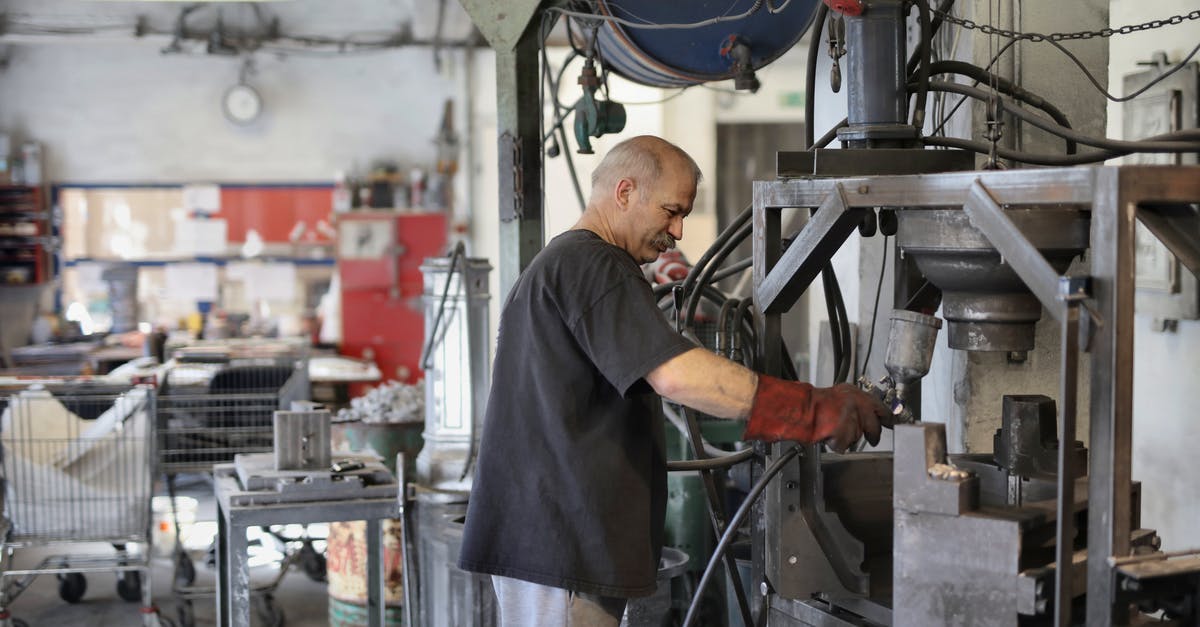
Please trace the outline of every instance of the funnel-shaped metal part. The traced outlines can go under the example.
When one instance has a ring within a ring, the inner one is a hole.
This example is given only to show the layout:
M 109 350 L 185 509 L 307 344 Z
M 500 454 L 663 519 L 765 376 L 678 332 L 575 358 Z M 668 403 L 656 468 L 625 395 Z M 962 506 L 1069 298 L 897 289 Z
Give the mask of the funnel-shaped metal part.
M 899 212 L 898 245 L 904 255 L 912 255 L 923 275 L 943 292 L 942 312 L 947 323 L 948 345 L 954 349 L 987 351 L 1026 351 L 1034 348 L 1035 324 L 1041 318 L 1042 306 L 982 233 L 972 225 L 967 215 L 959 209 L 912 209 Z M 1073 206 L 1007 209 L 1007 215 L 1057 272 L 1064 272 L 1072 259 L 1087 249 L 1089 238 L 1089 218 L 1087 213 Z

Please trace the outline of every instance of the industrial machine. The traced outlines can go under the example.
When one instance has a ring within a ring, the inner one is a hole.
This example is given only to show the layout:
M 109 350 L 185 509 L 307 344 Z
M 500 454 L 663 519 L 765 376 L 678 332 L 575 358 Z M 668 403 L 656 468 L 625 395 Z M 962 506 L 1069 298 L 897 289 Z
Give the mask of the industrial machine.
M 782 316 L 819 277 L 830 302 L 836 381 L 851 380 L 852 338 L 830 260 L 854 232 L 883 235 L 895 268 L 885 378 L 859 380 L 893 408 L 894 449 L 832 455 L 818 446 L 773 445 L 680 467 L 712 469 L 749 462 L 751 483 L 743 505 L 728 513 L 716 497 L 710 501 L 717 546 L 680 612 L 682 625 L 697 625 L 704 592 L 715 580 L 729 578 L 735 625 L 1114 625 L 1156 620 L 1200 625 L 1200 551 L 1163 552 L 1156 531 L 1140 527 L 1141 485 L 1131 479 L 1136 226 L 1142 224 L 1195 276 L 1200 269 L 1200 167 L 1180 165 L 1200 151 L 1200 132 L 1179 130 L 1135 141 L 1118 141 L 1073 130 L 1053 100 L 1033 94 L 997 69 L 958 61 L 933 61 L 932 47 L 938 28 L 954 27 L 1018 42 L 1034 36 L 986 23 L 993 3 L 961 1 L 974 20 L 958 16 L 954 0 L 847 0 L 713 3 L 595 2 L 551 3 L 462 1 L 497 54 L 501 144 L 502 290 L 537 251 L 528 234 L 540 228 L 540 141 L 555 135 L 567 142 L 558 106 L 547 135 L 537 128 L 541 111 L 515 97 L 536 88 L 538 49 L 556 18 L 566 20 L 575 55 L 586 59 L 574 129 L 582 152 L 590 151 L 590 138 L 621 130 L 625 111 L 597 97 L 595 67 L 644 84 L 675 87 L 731 78 L 738 88 L 757 89 L 753 73 L 810 33 L 805 150 L 778 153 L 776 179 L 755 181 L 752 207 L 733 220 L 686 279 L 676 282 L 675 320 L 686 334 L 722 263 L 739 243 L 752 239 L 753 343 L 745 360 L 761 372 L 789 378 L 796 370 L 783 343 Z M 1057 384 L 1054 397 L 1020 388 L 953 391 L 987 401 L 999 417 L 991 453 L 948 454 L 947 430 L 955 425 L 921 421 L 922 389 L 943 331 L 947 350 L 1046 361 Z M 931 91 L 976 100 L 980 141 L 949 136 L 927 123 Z M 847 90 L 846 119 L 818 140 L 813 130 L 817 60 L 823 47 L 832 59 L 831 88 Z M 1066 143 L 1037 152 L 1017 150 L 1011 141 L 1017 121 Z M 1091 165 L 1138 152 L 1184 156 L 1165 166 Z M 751 543 L 749 578 L 740 573 L 729 549 L 743 538 Z M 1197 13 L 1128 27 L 1129 32 L 1200 19 Z M 693 455 L 711 456 L 691 423 Z M 944 74 L 963 76 L 980 87 L 934 78 Z M 1088 446 L 1076 440 L 1081 422 L 1088 426 Z M 800 228 L 790 227 L 785 214 L 801 213 Z M 1057 41 L 1072 33 L 1036 36 Z

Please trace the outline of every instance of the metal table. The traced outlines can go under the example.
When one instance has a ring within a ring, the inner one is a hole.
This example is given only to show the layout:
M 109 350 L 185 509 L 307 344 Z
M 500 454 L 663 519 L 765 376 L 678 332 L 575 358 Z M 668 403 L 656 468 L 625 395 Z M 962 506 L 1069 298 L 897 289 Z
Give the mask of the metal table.
M 296 501 L 244 506 L 234 504 L 237 496 L 251 494 L 240 486 L 234 463 L 214 466 L 214 488 L 218 510 L 217 591 L 217 626 L 249 627 L 251 614 L 250 585 L 246 533 L 247 527 L 277 524 L 299 524 L 363 520 L 367 522 L 368 598 L 369 625 L 383 627 L 385 614 L 385 584 L 382 550 L 383 546 L 381 519 L 400 517 L 399 497 L 329 499 L 318 501 Z

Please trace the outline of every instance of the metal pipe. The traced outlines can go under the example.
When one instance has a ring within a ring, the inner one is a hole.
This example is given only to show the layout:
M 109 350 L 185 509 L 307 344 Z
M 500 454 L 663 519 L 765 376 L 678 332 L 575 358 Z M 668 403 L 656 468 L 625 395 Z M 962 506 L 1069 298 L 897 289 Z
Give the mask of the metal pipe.
M 907 125 L 906 54 L 904 2 L 897 0 L 881 0 L 872 3 L 869 9 L 860 16 L 846 17 L 848 105 L 848 118 L 850 126 Z

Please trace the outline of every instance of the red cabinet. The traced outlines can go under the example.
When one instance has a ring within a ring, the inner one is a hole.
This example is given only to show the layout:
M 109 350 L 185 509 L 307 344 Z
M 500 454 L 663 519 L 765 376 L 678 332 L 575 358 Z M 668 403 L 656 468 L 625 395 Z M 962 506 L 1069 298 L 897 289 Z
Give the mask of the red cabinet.
M 338 271 L 341 284 L 342 318 L 342 354 L 373 359 L 386 379 L 413 382 L 422 377 L 419 362 L 424 337 L 422 294 L 423 284 L 420 267 L 425 258 L 444 254 L 447 240 L 447 219 L 443 213 L 402 213 L 391 211 L 356 211 L 336 215 Z

